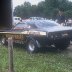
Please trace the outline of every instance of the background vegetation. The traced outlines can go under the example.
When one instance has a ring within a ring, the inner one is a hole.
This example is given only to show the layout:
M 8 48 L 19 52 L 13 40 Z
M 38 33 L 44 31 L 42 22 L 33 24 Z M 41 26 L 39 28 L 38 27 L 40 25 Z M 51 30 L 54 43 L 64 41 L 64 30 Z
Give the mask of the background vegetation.
M 23 18 L 29 18 L 27 17 L 37 16 L 49 18 L 56 19 L 57 13 L 58 15 L 58 10 L 64 11 L 64 13 L 67 18 L 72 18 L 72 2 L 71 2 L 67 0 L 44 0 L 46 1 L 42 1 L 37 4 L 39 5 L 32 5 L 28 2 L 25 2 L 24 4 L 17 6 L 14 10 L 14 16 L 19 16 Z

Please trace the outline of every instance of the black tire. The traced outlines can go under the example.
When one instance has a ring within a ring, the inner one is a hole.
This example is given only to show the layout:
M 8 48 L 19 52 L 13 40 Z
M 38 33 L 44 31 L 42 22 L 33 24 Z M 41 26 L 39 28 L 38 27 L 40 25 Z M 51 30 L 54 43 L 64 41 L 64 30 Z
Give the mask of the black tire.
M 70 42 L 68 39 L 67 41 L 61 42 L 56 43 L 55 46 L 57 49 L 62 50 L 68 49 L 66 48 L 69 46 Z
M 27 46 L 26 47 L 28 52 L 31 53 L 37 53 L 38 51 L 38 46 L 35 40 L 34 39 L 32 40 L 31 38 L 29 41 L 28 39 Z

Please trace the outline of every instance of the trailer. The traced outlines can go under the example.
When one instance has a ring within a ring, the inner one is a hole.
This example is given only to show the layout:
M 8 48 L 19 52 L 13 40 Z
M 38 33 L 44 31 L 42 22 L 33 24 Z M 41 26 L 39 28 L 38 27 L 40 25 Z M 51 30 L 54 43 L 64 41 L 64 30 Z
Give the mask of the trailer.
M 1 0 L 0 5 L 0 31 L 8 30 L 12 28 L 12 18 L 13 14 L 12 9 L 12 0 Z

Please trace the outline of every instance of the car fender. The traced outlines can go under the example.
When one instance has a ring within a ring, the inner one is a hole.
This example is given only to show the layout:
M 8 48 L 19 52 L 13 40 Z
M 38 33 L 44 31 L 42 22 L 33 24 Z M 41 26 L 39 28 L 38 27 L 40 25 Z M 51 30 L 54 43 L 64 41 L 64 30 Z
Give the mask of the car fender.
M 37 40 L 32 36 L 27 36 L 27 42 L 26 40 L 27 44 L 30 40 L 34 40 L 33 41 L 37 46 L 39 49 L 41 45 L 40 44 L 38 40 Z

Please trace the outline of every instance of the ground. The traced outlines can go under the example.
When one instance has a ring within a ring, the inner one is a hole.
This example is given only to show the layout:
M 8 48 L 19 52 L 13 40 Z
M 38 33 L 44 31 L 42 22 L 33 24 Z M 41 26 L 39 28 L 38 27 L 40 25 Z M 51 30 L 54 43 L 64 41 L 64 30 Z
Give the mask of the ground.
M 61 51 L 56 50 L 56 49 L 51 47 L 46 49 L 46 48 L 42 50 L 38 53 L 34 54 L 31 54 L 27 53 L 27 51 L 22 47 L 24 46 L 19 46 L 21 45 L 17 46 L 14 46 L 14 71 L 17 72 L 72 72 L 72 45 L 69 46 L 67 50 Z M 4 46 L 0 46 L 0 72 L 8 72 L 8 49 L 6 45 L 6 47 Z

